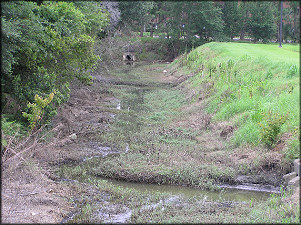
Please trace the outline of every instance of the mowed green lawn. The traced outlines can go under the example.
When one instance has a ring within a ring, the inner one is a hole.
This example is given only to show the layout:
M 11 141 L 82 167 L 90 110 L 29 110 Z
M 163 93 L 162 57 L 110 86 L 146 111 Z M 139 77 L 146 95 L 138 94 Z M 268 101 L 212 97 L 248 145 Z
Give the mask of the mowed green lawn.
M 300 45 L 287 44 L 283 44 L 281 49 L 278 44 L 263 44 L 241 43 L 235 43 L 231 42 L 223 43 L 212 42 L 206 45 L 206 46 L 211 48 L 212 50 L 216 50 L 221 53 L 221 56 L 240 57 L 246 55 L 258 58 L 263 57 L 268 59 L 274 62 L 283 62 L 285 63 L 299 65 L 300 61 Z

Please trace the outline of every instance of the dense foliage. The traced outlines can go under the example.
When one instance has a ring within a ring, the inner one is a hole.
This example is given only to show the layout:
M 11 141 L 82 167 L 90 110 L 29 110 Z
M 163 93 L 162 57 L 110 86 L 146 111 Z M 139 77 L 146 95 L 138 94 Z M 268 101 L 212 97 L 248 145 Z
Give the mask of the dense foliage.
M 280 6 L 280 1 L 275 2 L 261 1 L 170 1 L 151 1 L 147 2 L 137 1 L 128 2 L 120 1 L 121 20 L 121 24 L 127 26 L 136 31 L 140 31 L 141 37 L 144 31 L 149 31 L 152 37 L 154 25 L 156 33 L 164 33 L 166 37 L 171 38 L 174 40 L 184 39 L 188 42 L 195 42 L 196 36 L 201 44 L 203 42 L 199 40 L 229 40 L 239 36 L 242 40 L 246 37 L 252 38 L 255 41 L 279 40 Z M 285 40 L 297 41 L 300 34 L 300 23 L 298 19 L 299 15 L 299 2 L 295 1 L 285 2 L 283 13 L 283 36 Z
M 101 7 L 99 3 L 91 2 L 55 2 L 49 1 L 38 4 L 34 2 L 15 1 L 1 3 L 2 11 L 1 21 L 2 23 L 2 32 L 1 36 L 2 42 L 2 72 L 1 80 L 2 92 L 12 97 L 19 107 L 17 115 L 21 116 L 21 111 L 25 111 L 29 112 L 26 106 L 28 102 L 34 102 L 35 96 L 45 97 L 54 92 L 53 102 L 45 107 L 45 114 L 43 118 L 47 120 L 54 114 L 57 106 L 67 100 L 69 96 L 69 82 L 75 78 L 87 83 L 91 78 L 88 72 L 96 62 L 99 57 L 94 54 L 94 43 L 95 39 L 109 22 L 108 15 Z M 6 104 L 5 111 L 10 109 L 5 98 L 1 104 Z

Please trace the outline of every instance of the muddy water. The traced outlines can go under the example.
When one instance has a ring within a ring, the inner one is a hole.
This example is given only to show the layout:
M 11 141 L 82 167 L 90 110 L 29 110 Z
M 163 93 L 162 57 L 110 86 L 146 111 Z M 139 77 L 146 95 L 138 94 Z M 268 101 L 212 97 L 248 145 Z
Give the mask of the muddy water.
M 216 200 L 227 201 L 232 201 L 236 202 L 237 201 L 248 202 L 253 199 L 253 200 L 260 201 L 265 200 L 270 197 L 270 193 L 266 192 L 258 191 L 260 192 L 246 190 L 224 189 L 220 191 L 205 191 L 198 189 L 182 186 L 165 185 L 149 184 L 120 181 L 109 179 L 101 178 L 99 179 L 105 180 L 113 184 L 122 188 L 128 188 L 136 190 L 143 193 L 147 193 L 151 194 L 156 192 L 168 194 L 175 196 L 180 196 L 184 198 L 189 198 L 206 199 L 212 201 Z

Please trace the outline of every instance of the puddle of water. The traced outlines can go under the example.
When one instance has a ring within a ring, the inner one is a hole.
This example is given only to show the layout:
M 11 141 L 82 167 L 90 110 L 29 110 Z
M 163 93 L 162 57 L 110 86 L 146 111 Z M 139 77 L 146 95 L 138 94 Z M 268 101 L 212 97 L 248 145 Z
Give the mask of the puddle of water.
M 255 192 L 262 192 L 269 193 L 280 194 L 280 188 L 276 188 L 270 185 L 263 185 L 255 184 L 252 184 L 248 185 L 222 185 L 219 187 L 235 190 L 243 190 Z
M 208 200 L 215 201 L 213 200 L 234 201 L 250 201 L 251 199 L 259 201 L 265 200 L 269 197 L 271 193 L 265 192 L 261 192 L 248 190 L 226 189 L 222 189 L 222 191 L 205 191 L 198 189 L 182 186 L 165 185 L 151 184 L 138 183 L 122 181 L 115 180 L 103 178 L 98 178 L 104 180 L 105 180 L 113 184 L 122 188 L 127 188 L 134 189 L 140 192 L 147 193 L 153 193 L 157 192 L 161 193 L 170 194 L 174 196 L 180 196 L 188 198 L 196 198 L 204 200 Z

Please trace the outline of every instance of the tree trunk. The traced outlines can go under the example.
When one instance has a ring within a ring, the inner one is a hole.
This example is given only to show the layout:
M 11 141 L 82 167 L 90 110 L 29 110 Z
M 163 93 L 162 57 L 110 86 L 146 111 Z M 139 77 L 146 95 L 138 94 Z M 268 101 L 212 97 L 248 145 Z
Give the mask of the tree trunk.
M 144 28 L 144 24 L 141 25 L 140 37 L 143 37 Z
M 296 37 L 296 15 L 294 12 L 293 26 L 293 40 L 295 43 L 297 38 Z
M 277 35 L 277 44 L 280 40 L 280 18 L 277 22 L 277 32 L 278 30 Z M 281 3 L 279 0 L 278 7 L 278 16 L 281 12 Z
M 280 38 L 280 28 L 279 30 L 280 23 L 277 23 L 277 41 L 276 42 L 278 43 L 280 39 L 279 36 Z
M 246 24 L 244 23 L 246 22 L 245 19 L 247 16 L 247 11 L 244 19 L 244 17 L 242 18 L 243 22 L 242 20 L 243 25 L 241 30 L 240 31 L 240 40 L 243 40 L 244 39 L 245 31 Z M 245 1 L 241 1 L 243 2 L 243 10 L 245 10 L 246 6 L 245 5 Z
M 151 24 L 150 37 L 153 37 L 153 30 L 154 24 L 152 22 Z

